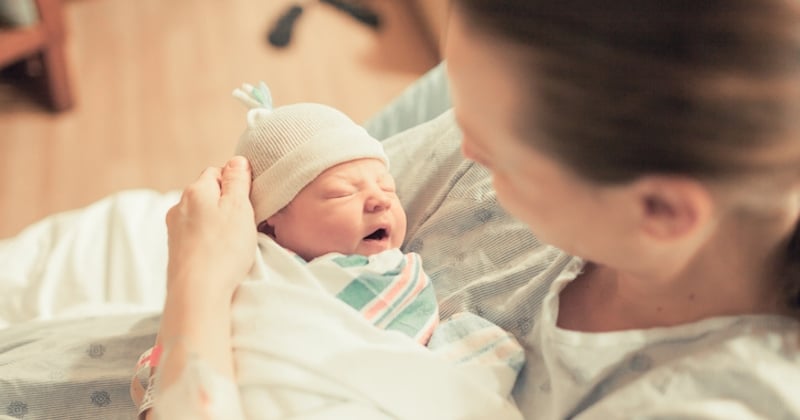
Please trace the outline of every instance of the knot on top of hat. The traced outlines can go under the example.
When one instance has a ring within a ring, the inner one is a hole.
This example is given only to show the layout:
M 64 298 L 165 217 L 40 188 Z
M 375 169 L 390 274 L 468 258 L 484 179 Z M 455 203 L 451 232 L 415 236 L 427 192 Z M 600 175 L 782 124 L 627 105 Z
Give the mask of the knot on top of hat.
M 242 103 L 250 108 L 261 108 L 269 110 L 273 110 L 273 104 L 271 92 L 263 81 L 256 86 L 245 83 L 244 82 L 240 88 L 236 88 L 233 92 L 233 96 L 240 100 Z

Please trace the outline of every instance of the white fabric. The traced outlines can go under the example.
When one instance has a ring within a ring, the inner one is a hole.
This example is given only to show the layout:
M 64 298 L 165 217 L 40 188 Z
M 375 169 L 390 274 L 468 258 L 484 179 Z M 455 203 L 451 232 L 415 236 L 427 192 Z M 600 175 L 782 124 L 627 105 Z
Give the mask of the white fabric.
M 162 408 L 173 419 L 213 418 L 205 407 L 228 407 L 233 414 L 240 408 L 246 419 L 305 418 L 312 415 L 321 418 L 359 418 L 364 415 L 404 419 L 514 419 L 522 416 L 502 393 L 508 388 L 492 367 L 477 363 L 455 364 L 422 346 L 403 334 L 376 328 L 359 313 L 325 290 L 327 273 L 341 274 L 332 264 L 307 264 L 263 235 L 259 243 L 262 255 L 257 271 L 263 275 L 260 280 L 247 280 L 239 286 L 233 301 L 233 345 L 239 396 L 218 376 L 205 374 L 201 363 L 196 364 L 173 386 L 185 391 L 156 394 L 156 415 Z M 197 395 L 211 395 L 210 400 L 200 404 Z M 208 389 L 219 390 L 214 395 Z
M 82 209 L 53 215 L 27 228 L 14 237 L 0 240 L 0 328 L 31 319 L 47 319 L 98 314 L 107 314 L 136 311 L 160 311 L 167 293 L 165 286 L 167 250 L 165 216 L 167 209 L 179 200 L 179 193 L 175 192 L 164 194 L 148 190 L 130 190 L 107 197 Z

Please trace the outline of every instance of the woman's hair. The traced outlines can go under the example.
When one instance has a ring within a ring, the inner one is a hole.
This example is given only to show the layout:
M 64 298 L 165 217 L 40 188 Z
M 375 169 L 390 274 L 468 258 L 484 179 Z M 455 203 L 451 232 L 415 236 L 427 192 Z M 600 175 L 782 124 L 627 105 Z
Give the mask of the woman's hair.
M 795 185 L 800 177 L 800 0 L 455 0 L 454 6 L 472 28 L 529 49 L 520 66 L 520 90 L 531 92 L 516 122 L 518 131 L 540 150 L 565 164 L 587 179 L 604 183 L 630 182 L 646 174 L 679 174 L 710 181 L 766 180 L 768 184 Z M 785 271 L 787 294 L 792 308 L 800 308 L 800 225 L 788 244 Z

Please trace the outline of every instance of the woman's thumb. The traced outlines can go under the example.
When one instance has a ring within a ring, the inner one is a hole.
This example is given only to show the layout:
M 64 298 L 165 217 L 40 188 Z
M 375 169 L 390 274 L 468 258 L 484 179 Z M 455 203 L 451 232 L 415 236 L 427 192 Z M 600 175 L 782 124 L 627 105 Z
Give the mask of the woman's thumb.
M 235 156 L 230 159 L 222 170 L 221 189 L 222 196 L 236 196 L 248 199 L 251 185 L 251 175 L 249 162 L 243 156 Z

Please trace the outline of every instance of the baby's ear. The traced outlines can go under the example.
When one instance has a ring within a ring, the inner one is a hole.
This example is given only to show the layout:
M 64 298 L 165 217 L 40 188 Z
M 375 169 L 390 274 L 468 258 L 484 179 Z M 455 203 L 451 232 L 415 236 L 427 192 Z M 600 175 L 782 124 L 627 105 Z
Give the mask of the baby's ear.
M 260 222 L 257 227 L 258 232 L 263 233 L 269 236 L 274 239 L 275 237 L 274 227 L 269 224 L 267 220 L 263 220 L 265 221 Z

